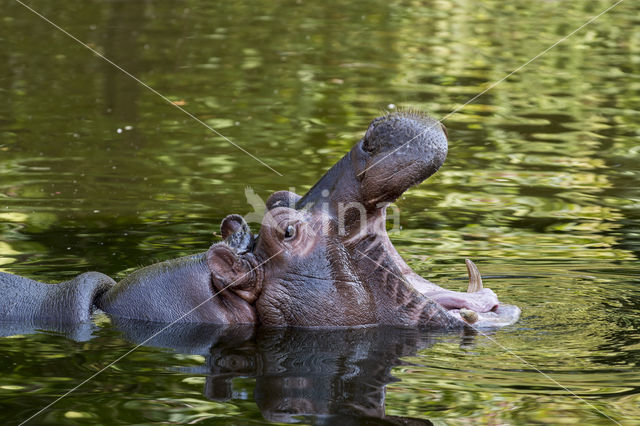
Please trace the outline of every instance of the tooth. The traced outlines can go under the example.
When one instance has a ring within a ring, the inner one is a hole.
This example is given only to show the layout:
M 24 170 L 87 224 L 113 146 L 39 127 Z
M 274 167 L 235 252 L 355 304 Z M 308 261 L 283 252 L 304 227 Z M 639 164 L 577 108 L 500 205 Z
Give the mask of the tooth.
M 463 308 L 459 311 L 461 317 L 467 322 L 467 323 L 472 324 L 478 321 L 479 317 L 477 313 L 475 311 Z
M 472 293 L 477 292 L 483 289 L 482 279 L 480 273 L 474 263 L 469 259 L 464 259 L 467 267 L 469 278 L 469 283 L 467 291 L 468 293 Z

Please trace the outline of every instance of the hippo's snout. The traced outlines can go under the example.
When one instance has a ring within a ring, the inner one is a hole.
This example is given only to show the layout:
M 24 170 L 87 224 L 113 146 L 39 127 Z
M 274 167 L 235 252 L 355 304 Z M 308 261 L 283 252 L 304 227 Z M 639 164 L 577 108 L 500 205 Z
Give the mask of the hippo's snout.
M 419 183 L 431 176 L 442 166 L 446 158 L 448 147 L 446 133 L 438 121 L 424 114 L 408 112 L 400 112 L 377 118 L 370 125 L 360 145 L 362 151 L 353 154 L 366 157 L 358 160 L 359 169 L 356 173 L 360 180 L 365 197 L 364 202 L 369 205 L 392 202 L 410 187 Z
M 370 124 L 364 136 L 362 148 L 372 155 L 385 154 L 389 155 L 395 150 L 407 149 L 407 151 L 418 152 L 425 151 L 444 152 L 446 157 L 447 145 L 447 135 L 444 126 L 438 121 L 423 113 L 399 112 L 376 118 Z

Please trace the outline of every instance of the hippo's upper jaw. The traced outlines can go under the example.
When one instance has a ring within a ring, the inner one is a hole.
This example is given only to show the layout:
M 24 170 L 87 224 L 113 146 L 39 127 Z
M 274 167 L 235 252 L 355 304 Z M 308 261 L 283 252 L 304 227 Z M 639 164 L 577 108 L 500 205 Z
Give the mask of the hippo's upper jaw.
M 437 121 L 424 114 L 409 112 L 390 114 L 373 120 L 362 139 L 357 143 L 345 157 L 330 169 L 297 204 L 297 208 L 309 207 L 310 204 L 331 203 L 359 203 L 369 211 L 375 210 L 394 201 L 409 188 L 420 183 L 435 173 L 445 161 L 448 147 L 444 127 Z
M 362 202 L 369 208 L 375 208 L 394 201 L 409 188 L 420 183 L 435 173 L 443 164 L 446 158 L 448 146 L 442 125 L 437 121 L 425 115 L 412 113 L 410 114 L 393 114 L 378 118 L 371 123 L 364 137 L 351 151 L 354 172 L 362 187 Z

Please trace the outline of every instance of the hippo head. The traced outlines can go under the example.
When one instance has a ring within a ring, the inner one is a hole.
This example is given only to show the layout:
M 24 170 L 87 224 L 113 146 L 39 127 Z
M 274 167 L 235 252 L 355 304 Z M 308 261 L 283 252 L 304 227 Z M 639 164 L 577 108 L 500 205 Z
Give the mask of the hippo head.
M 267 200 L 267 208 L 258 237 L 250 250 L 240 251 L 228 245 L 212 246 L 207 258 L 215 280 L 230 286 L 248 301 L 254 301 L 258 317 L 264 325 L 325 326 L 349 326 L 369 324 L 408 325 L 443 329 L 460 328 L 479 319 L 477 313 L 481 313 L 480 324 L 501 325 L 514 322 L 520 313 L 517 308 L 496 316 L 498 301 L 492 290 L 482 288 L 479 274 L 472 263 L 468 263 L 472 277 L 468 292 L 460 293 L 443 289 L 414 273 L 393 247 L 385 228 L 386 206 L 408 189 L 435 173 L 445 160 L 447 149 L 446 131 L 437 121 L 417 113 L 395 113 L 374 120 L 361 140 L 313 186 L 304 197 L 285 191 L 275 193 Z M 232 222 L 230 229 L 241 229 Z

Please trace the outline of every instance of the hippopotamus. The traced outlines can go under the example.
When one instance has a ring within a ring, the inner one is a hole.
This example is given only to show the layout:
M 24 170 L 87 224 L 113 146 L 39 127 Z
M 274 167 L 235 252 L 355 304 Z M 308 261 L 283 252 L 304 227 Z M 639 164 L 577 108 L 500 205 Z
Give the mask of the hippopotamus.
M 222 323 L 259 323 L 266 326 L 347 327 L 379 324 L 441 329 L 460 329 L 470 326 L 511 324 L 517 320 L 520 309 L 500 304 L 493 291 L 483 288 L 476 267 L 469 261 L 470 280 L 469 293 L 459 293 L 443 289 L 414 273 L 395 250 L 384 228 L 386 207 L 408 189 L 434 174 L 443 163 L 447 152 L 446 131 L 437 121 L 418 113 L 395 113 L 374 120 L 361 140 L 302 197 L 287 191 L 276 192 L 267 201 L 267 210 L 257 237 L 252 234 L 242 217 L 233 214 L 222 221 L 221 230 L 225 241 L 212 245 L 207 252 L 155 264 L 135 272 L 116 284 L 111 278 L 96 272 L 83 274 L 71 281 L 56 285 L 49 285 L 8 274 L 0 274 L 0 289 L 12 296 L 0 302 L 0 319 L 18 319 L 69 321 L 86 321 L 96 306 L 113 316 L 162 322 L 183 321 Z

